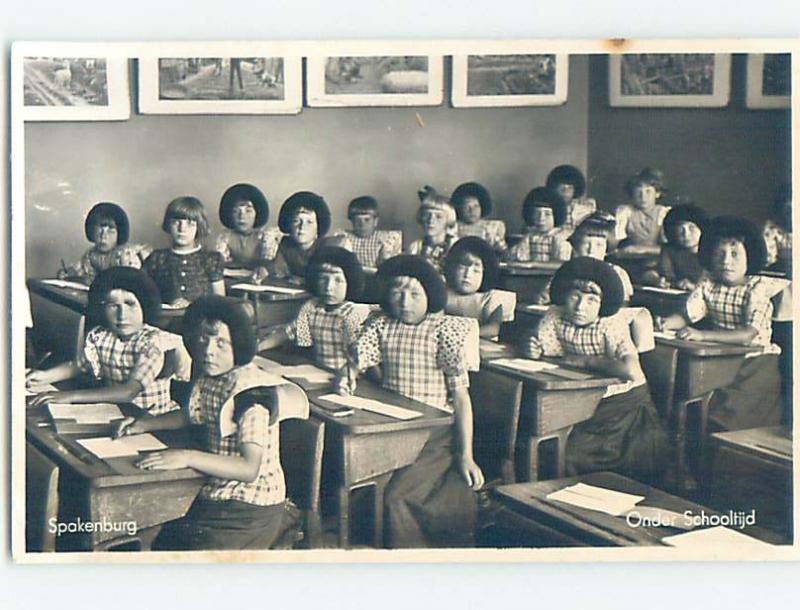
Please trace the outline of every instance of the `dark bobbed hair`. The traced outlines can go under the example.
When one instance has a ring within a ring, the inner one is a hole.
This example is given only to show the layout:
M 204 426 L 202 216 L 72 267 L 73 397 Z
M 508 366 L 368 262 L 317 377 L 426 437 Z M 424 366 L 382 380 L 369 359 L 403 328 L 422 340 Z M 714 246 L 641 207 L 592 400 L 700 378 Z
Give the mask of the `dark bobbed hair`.
M 491 246 L 482 238 L 475 236 L 469 236 L 460 239 L 453 245 L 444 259 L 443 272 L 448 285 L 453 285 L 456 268 L 461 262 L 466 254 L 471 254 L 478 257 L 482 261 L 483 267 L 483 277 L 478 292 L 485 292 L 496 287 L 499 274 L 499 267 L 497 258 Z
M 624 300 L 624 290 L 622 282 L 617 273 L 610 264 L 588 257 L 578 257 L 565 262 L 555 273 L 550 288 L 550 297 L 553 304 L 563 306 L 566 300 L 567 295 L 573 287 L 576 280 L 587 280 L 598 284 L 602 292 L 599 316 L 604 317 L 611 316 L 618 312 Z
M 335 246 L 323 246 L 316 250 L 309 260 L 306 268 L 305 279 L 305 285 L 311 293 L 317 296 L 317 280 L 323 265 L 330 265 L 340 268 L 344 273 L 347 283 L 346 301 L 358 301 L 363 293 L 365 282 L 363 269 L 355 254 L 341 247 Z
M 261 190 L 250 184 L 244 183 L 240 183 L 232 186 L 227 189 L 222 196 L 219 209 L 219 217 L 222 224 L 229 229 L 233 229 L 233 221 L 232 217 L 233 211 L 237 204 L 248 201 L 252 203 L 255 209 L 256 215 L 254 226 L 256 228 L 263 227 L 268 222 L 269 214 L 269 205 L 267 200 Z
M 640 184 L 652 185 L 661 195 L 668 192 L 662 171 L 654 168 L 647 167 L 642 169 L 636 174 L 627 180 L 625 186 L 625 191 L 628 197 L 632 197 L 634 187 Z
M 766 245 L 762 236 L 756 225 L 748 220 L 734 216 L 722 216 L 709 221 L 706 228 L 703 232 L 699 243 L 698 254 L 701 265 L 709 271 L 713 270 L 713 259 L 714 251 L 721 241 L 731 239 L 740 241 L 744 246 L 747 257 L 747 275 L 755 275 L 765 267 L 767 259 Z
M 390 313 L 391 309 L 388 298 L 389 288 L 394 278 L 402 276 L 406 276 L 418 279 L 426 293 L 428 300 L 428 313 L 437 313 L 444 309 L 447 298 L 446 286 L 437 269 L 421 256 L 400 254 L 386 260 L 379 266 L 376 278 L 376 285 L 381 306 L 385 312 Z
M 680 223 L 686 222 L 690 222 L 694 224 L 703 232 L 708 224 L 708 215 L 700 206 L 690 204 L 673 206 L 664 218 L 663 227 L 668 243 L 673 244 L 677 243 L 677 228 Z
M 491 214 L 492 208 L 492 202 L 491 197 L 487 189 L 482 185 L 476 182 L 468 182 L 459 185 L 451 195 L 451 202 L 455 208 L 458 219 L 461 220 L 463 215 L 463 204 L 469 198 L 474 198 L 478 200 L 481 210 L 481 217 L 483 218 Z
M 144 314 L 144 323 L 153 324 L 156 320 L 161 308 L 161 299 L 159 291 L 155 283 L 144 271 L 128 267 L 112 267 L 97 274 L 89 289 L 87 311 L 87 328 L 90 329 L 98 325 L 107 328 L 107 322 L 104 313 L 104 307 L 107 296 L 112 290 L 119 289 L 133 293 L 139 302 Z
M 186 218 L 197 222 L 197 231 L 196 240 L 201 242 L 209 233 L 209 225 L 204 206 L 202 202 L 197 198 L 192 196 L 181 196 L 171 201 L 168 205 L 163 218 L 162 225 L 162 230 L 167 233 L 170 231 L 169 224 L 172 219 L 177 218 Z
M 378 209 L 378 202 L 373 196 L 359 196 L 350 201 L 348 205 L 348 218 L 352 218 L 354 214 L 366 212 L 375 212 L 377 215 Z
M 200 337 L 204 321 L 225 323 L 229 329 L 234 353 L 234 363 L 238 366 L 250 363 L 256 354 L 257 344 L 254 323 L 243 302 L 237 299 L 215 295 L 207 295 L 199 298 L 192 303 L 185 312 L 182 322 L 182 333 L 184 345 L 194 359 L 197 352 L 197 342 Z
M 566 219 L 566 207 L 559 197 L 557 197 L 554 192 L 545 187 L 536 187 L 527 194 L 523 202 L 522 215 L 526 225 L 533 225 L 533 209 L 537 207 L 550 207 L 553 211 L 555 227 L 562 226 Z
M 84 226 L 86 236 L 89 241 L 93 240 L 92 232 L 96 224 L 103 220 L 112 220 L 116 225 L 118 237 L 117 241 L 117 245 L 122 245 L 128 242 L 130 233 L 129 220 L 124 210 L 117 204 L 110 202 L 99 202 L 92 207 L 86 218 Z
M 329 207 L 325 201 L 321 196 L 309 191 L 299 191 L 290 196 L 283 204 L 280 209 L 278 223 L 280 230 L 284 233 L 290 233 L 291 224 L 297 212 L 301 209 L 308 209 L 316 214 L 318 226 L 318 237 L 322 237 L 329 231 L 331 224 L 331 215 Z
M 560 165 L 552 169 L 548 175 L 546 181 L 546 187 L 554 192 L 559 184 L 571 184 L 574 188 L 574 196 L 576 199 L 581 197 L 585 194 L 586 188 L 586 180 L 582 172 L 576 166 L 568 165 Z
M 597 210 L 585 218 L 581 222 L 575 229 L 568 241 L 574 246 L 577 246 L 584 237 L 591 236 L 601 237 L 607 240 L 614 230 L 616 223 L 616 219 L 614 215 L 608 212 L 601 210 Z

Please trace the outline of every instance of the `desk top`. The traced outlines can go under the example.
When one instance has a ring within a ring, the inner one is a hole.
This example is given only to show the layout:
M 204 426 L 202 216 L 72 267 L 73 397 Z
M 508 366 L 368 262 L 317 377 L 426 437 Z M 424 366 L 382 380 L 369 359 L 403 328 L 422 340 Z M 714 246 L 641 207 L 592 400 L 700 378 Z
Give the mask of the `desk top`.
M 711 437 L 721 444 L 751 455 L 784 464 L 790 467 L 792 463 L 793 447 L 793 441 L 791 429 L 787 426 L 777 426 L 714 433 Z
M 621 249 L 608 253 L 606 258 L 614 261 L 644 261 L 657 260 L 660 253 L 660 246 L 632 246 L 630 247 Z
M 543 262 L 502 262 L 499 266 L 501 275 L 526 276 L 552 276 L 558 268 L 563 264 L 563 261 Z
M 655 340 L 658 345 L 666 346 L 675 348 L 683 352 L 694 356 L 703 357 L 733 356 L 750 354 L 762 351 L 762 347 L 726 344 L 702 341 L 689 341 L 670 336 L 666 336 L 662 333 L 654 333 Z
M 700 514 L 713 515 L 718 513 L 703 506 L 617 474 L 609 472 L 599 472 L 568 478 L 503 486 L 496 488 L 494 492 L 501 502 L 520 514 L 532 518 L 554 519 L 570 527 L 613 544 L 623 546 L 640 546 L 663 545 L 662 538 L 682 532 L 678 529 L 666 527 L 632 527 L 627 524 L 625 517 L 617 517 L 601 512 L 574 506 L 545 498 L 549 494 L 579 482 L 646 497 L 636 506 L 661 508 L 681 514 L 690 510 L 695 515 Z M 743 533 L 773 544 L 783 543 L 779 535 L 753 527 L 747 527 Z
M 587 389 L 620 384 L 625 383 L 620 379 L 560 365 L 558 358 L 544 358 L 540 361 L 559 365 L 556 369 L 533 372 L 509 367 L 496 363 L 496 360 L 503 358 L 514 358 L 521 357 L 519 351 L 511 345 L 497 343 L 483 339 L 480 344 L 481 360 L 481 366 L 491 370 L 525 382 L 540 390 L 564 390 Z
M 387 416 L 357 409 L 352 415 L 337 417 L 319 406 L 319 397 L 333 392 L 333 387 L 318 384 L 297 384 L 304 387 L 308 395 L 312 413 L 328 425 L 335 427 L 348 434 L 366 434 L 390 432 L 451 425 L 454 420 L 453 415 L 444 411 L 384 389 L 362 376 L 358 381 L 355 396 L 376 400 L 386 404 L 423 413 L 422 417 L 404 421 Z M 299 352 L 280 349 L 262 352 L 263 357 L 284 365 L 313 364 L 312 360 Z
M 245 284 L 250 283 L 246 280 L 240 280 L 231 282 L 227 289 L 232 294 L 243 294 L 257 296 L 259 300 L 268 301 L 287 301 L 306 300 L 311 298 L 311 294 L 305 290 L 303 286 L 285 279 L 269 278 L 257 285 L 268 290 L 262 291 L 252 291 L 235 288 L 232 287 L 238 284 Z M 289 289 L 302 291 L 294 294 L 290 294 L 276 291 L 275 292 L 269 291 L 270 286 L 279 289 Z
M 154 483 L 190 479 L 201 479 L 205 476 L 191 469 L 157 471 L 139 469 L 134 464 L 141 458 L 132 456 L 104 459 L 99 458 L 77 443 L 77 439 L 92 436 L 87 434 L 57 434 L 43 408 L 29 409 L 26 413 L 26 438 L 33 443 L 61 466 L 65 466 L 93 487 L 113 487 L 129 485 Z M 152 433 L 170 447 L 188 447 L 194 445 L 191 429 L 170 431 L 160 431 Z M 125 404 L 123 410 L 128 411 L 136 408 Z

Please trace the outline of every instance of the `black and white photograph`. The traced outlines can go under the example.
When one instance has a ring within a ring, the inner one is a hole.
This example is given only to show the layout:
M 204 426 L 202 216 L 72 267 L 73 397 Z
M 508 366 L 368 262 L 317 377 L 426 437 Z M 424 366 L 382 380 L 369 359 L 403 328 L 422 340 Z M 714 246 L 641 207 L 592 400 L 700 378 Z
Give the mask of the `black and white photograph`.
M 392 106 L 439 105 L 442 100 L 442 57 L 423 55 L 389 55 L 377 56 L 355 55 L 323 57 L 308 57 L 307 62 L 307 98 L 310 106 Z
M 133 112 L 125 121 L 28 120 L 33 82 L 42 97 L 90 99 L 89 82 L 107 67 L 52 43 L 19 43 L 12 54 L 12 462 L 13 556 L 18 562 L 423 562 L 751 560 L 796 559 L 793 345 L 793 174 L 797 175 L 790 108 L 752 109 L 748 97 L 757 56 L 762 95 L 793 97 L 779 75 L 799 53 L 796 42 L 674 43 L 669 56 L 660 42 L 636 41 L 636 54 L 609 54 L 609 42 L 508 41 L 360 43 L 107 43 L 90 56 L 120 58 L 138 77 Z M 613 74 L 622 105 L 608 102 Z M 717 108 L 696 101 L 716 96 Z
M 609 71 L 609 97 L 612 106 L 650 106 L 673 107 L 695 106 L 720 107 L 728 104 L 730 84 L 730 59 L 728 55 L 708 53 L 668 53 L 648 54 L 619 54 L 610 58 Z
M 510 54 L 506 55 L 474 55 L 453 57 L 453 78 L 452 101 L 454 107 L 558 105 L 566 101 L 568 82 L 568 59 L 567 55 L 545 54 Z
M 748 54 L 747 75 L 747 107 L 755 109 L 785 109 L 790 107 L 791 85 L 791 53 L 771 53 L 769 54 Z

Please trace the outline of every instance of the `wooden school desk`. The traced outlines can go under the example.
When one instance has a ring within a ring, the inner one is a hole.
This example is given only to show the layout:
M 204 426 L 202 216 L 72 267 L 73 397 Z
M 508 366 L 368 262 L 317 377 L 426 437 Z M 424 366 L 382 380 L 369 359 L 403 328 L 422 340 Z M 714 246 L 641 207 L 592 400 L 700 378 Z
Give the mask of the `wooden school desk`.
M 477 373 L 479 377 L 484 370 L 520 381 L 523 385 L 519 415 L 519 436 L 522 453 L 516 467 L 518 475 L 524 480 L 535 481 L 539 479 L 540 451 L 542 442 L 552 440 L 556 445 L 556 458 L 553 477 L 564 476 L 567 439 L 574 425 L 591 418 L 608 386 L 623 382 L 619 379 L 565 367 L 537 372 L 528 372 L 507 367 L 495 362 L 500 358 L 516 358 L 516 351 L 511 346 L 481 341 L 481 371 Z M 481 410 L 494 408 L 492 404 L 473 404 L 476 421 L 481 417 Z M 545 359 L 557 365 L 558 359 Z
M 634 292 L 630 302 L 632 306 L 644 307 L 651 311 L 652 314 L 665 317 L 672 314 L 684 312 L 686 309 L 686 305 L 690 292 L 676 289 L 668 289 L 646 286 L 634 285 Z
M 38 350 L 52 351 L 59 356 L 61 361 L 74 359 L 83 345 L 85 330 L 85 318 L 88 301 L 88 291 L 51 285 L 40 279 L 28 279 L 27 284 L 31 301 L 31 307 L 34 324 L 34 340 Z M 185 309 L 172 309 L 165 307 L 161 310 L 154 325 L 168 330 L 182 317 Z
M 252 291 L 232 287 L 240 283 L 249 283 L 245 280 L 231 282 L 227 292 L 230 296 L 242 298 L 248 300 L 253 306 L 257 328 L 265 328 L 280 324 L 285 324 L 294 320 L 301 307 L 311 296 L 302 286 L 285 280 L 268 278 L 259 285 L 267 291 Z M 280 289 L 301 289 L 300 293 L 288 294 L 280 291 Z M 278 290 L 269 291 L 270 286 Z
M 618 265 L 627 271 L 632 281 L 636 283 L 645 271 L 656 267 L 660 251 L 660 247 L 656 246 L 655 247 L 623 249 L 612 252 L 606 256 L 606 260 L 611 263 Z
M 582 508 L 547 498 L 549 494 L 579 482 L 645 497 L 637 506 L 657 507 L 683 515 L 684 511 L 691 511 L 693 515 L 703 514 L 714 515 L 719 513 L 703 506 L 611 472 L 598 472 L 574 477 L 531 483 L 523 483 L 499 487 L 494 490 L 494 494 L 501 507 L 497 515 L 497 527 L 502 538 L 509 541 L 509 546 L 542 546 L 538 541 L 547 540 L 550 546 L 664 546 L 662 538 L 681 533 L 678 529 L 666 527 L 630 527 L 624 517 L 616 517 L 600 511 Z M 774 544 L 785 543 L 780 537 L 761 528 L 748 526 L 742 532 L 762 541 Z
M 77 549 L 70 545 L 70 550 L 102 551 L 121 544 L 136 543 L 148 551 L 160 525 L 185 515 L 205 480 L 204 476 L 191 469 L 160 471 L 141 470 L 134 465 L 141 457 L 124 457 L 100 459 L 77 443 L 76 439 L 88 435 L 56 433 L 44 409 L 28 409 L 26 416 L 26 439 L 60 467 L 60 496 L 59 521 L 65 523 L 77 521 L 103 521 L 118 523 L 134 521 L 138 531 L 133 537 L 119 532 L 96 532 L 68 535 L 69 541 L 76 540 Z M 188 431 L 162 431 L 153 434 L 170 447 L 186 447 L 192 445 Z
M 554 262 L 509 262 L 500 264 L 500 271 L 499 288 L 515 292 L 518 302 L 533 302 L 545 287 L 555 272 L 563 264 L 562 260 Z
M 383 389 L 362 376 L 358 381 L 356 395 L 422 413 L 421 417 L 405 421 L 382 415 L 356 409 L 352 415 L 337 417 L 320 407 L 320 396 L 334 392 L 331 386 L 320 388 L 320 384 L 305 384 L 300 380 L 292 379 L 307 390 L 313 416 L 326 423 L 325 458 L 335 485 L 338 499 L 339 545 L 343 548 L 348 547 L 350 539 L 350 496 L 354 489 L 369 486 L 374 488 L 372 541 L 377 548 L 383 547 L 383 500 L 385 487 L 394 471 L 415 463 L 433 428 L 453 425 L 454 415 Z M 306 364 L 311 361 L 300 355 L 282 350 L 263 352 L 264 357 L 285 365 Z

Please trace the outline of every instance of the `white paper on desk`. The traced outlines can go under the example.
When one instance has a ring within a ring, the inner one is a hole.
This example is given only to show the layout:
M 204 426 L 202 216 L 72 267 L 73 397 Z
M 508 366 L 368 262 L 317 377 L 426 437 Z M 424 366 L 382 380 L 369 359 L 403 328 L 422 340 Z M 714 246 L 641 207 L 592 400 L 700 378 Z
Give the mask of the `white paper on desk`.
M 530 312 L 537 313 L 545 314 L 550 306 L 548 305 L 530 304 L 524 306 L 525 310 Z
M 227 268 L 223 270 L 223 276 L 231 278 L 249 278 L 253 275 L 253 271 L 248 269 L 243 269 Z
M 286 366 L 282 367 L 281 375 L 290 379 L 299 379 L 308 381 L 310 383 L 332 383 L 334 375 L 329 372 L 310 364 L 301 364 L 303 365 Z
M 89 286 L 78 282 L 69 281 L 65 280 L 53 279 L 46 279 L 41 281 L 43 283 L 62 288 L 78 290 L 83 291 L 89 291 Z
M 109 437 L 78 439 L 77 442 L 100 459 L 131 456 L 136 456 L 141 451 L 149 451 L 165 449 L 168 447 L 151 434 L 146 433 L 137 435 L 127 436 L 117 439 L 113 439 Z
M 653 336 L 657 338 L 668 339 L 677 339 L 676 331 L 670 330 L 666 331 L 654 331 Z
M 559 368 L 556 364 L 540 361 L 522 358 L 502 358 L 493 361 L 493 364 L 499 365 L 526 372 L 539 372 Z
M 683 290 L 679 289 L 667 288 L 648 286 L 642 286 L 638 288 L 641 290 L 654 292 L 663 294 L 680 295 L 689 295 L 688 291 Z
M 741 545 L 761 547 L 771 547 L 771 545 L 740 532 L 723 526 L 718 526 L 662 538 L 664 543 L 677 548 L 691 548 L 705 549 L 714 548 L 719 545 Z
M 379 401 L 355 396 L 344 396 L 337 394 L 327 394 L 318 398 L 335 404 L 376 413 L 404 421 L 414 419 L 422 416 L 422 413 L 408 409 L 391 405 L 387 405 Z
M 48 407 L 51 417 L 56 420 L 73 420 L 79 424 L 109 424 L 114 421 L 123 419 L 124 415 L 116 404 L 108 403 L 91 403 L 81 404 L 59 403 L 50 403 Z
M 547 495 L 546 499 L 559 501 L 582 508 L 599 511 L 614 516 L 619 516 L 628 512 L 638 503 L 644 500 L 644 496 L 635 495 L 586 484 L 582 483 L 577 483 Z
M 232 286 L 231 289 L 235 289 L 252 292 L 271 292 L 283 294 L 294 295 L 304 294 L 305 290 L 304 289 L 270 285 L 261 285 L 246 283 L 240 283 Z

